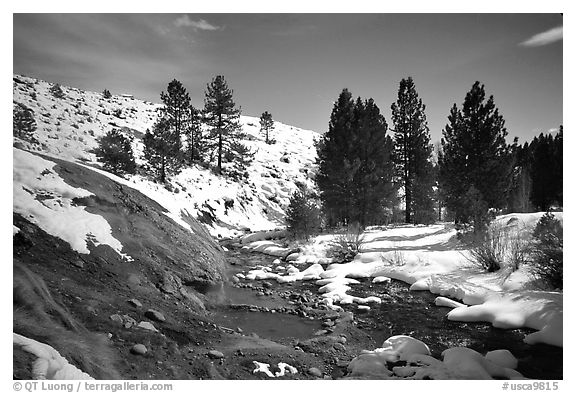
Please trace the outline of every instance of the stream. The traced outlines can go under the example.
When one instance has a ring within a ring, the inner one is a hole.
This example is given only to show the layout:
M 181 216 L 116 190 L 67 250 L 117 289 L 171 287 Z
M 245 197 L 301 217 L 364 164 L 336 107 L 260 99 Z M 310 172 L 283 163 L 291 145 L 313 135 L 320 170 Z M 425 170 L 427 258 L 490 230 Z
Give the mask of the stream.
M 428 345 L 434 357 L 440 358 L 441 352 L 450 347 L 465 346 L 482 353 L 498 349 L 507 349 L 520 361 L 517 370 L 527 378 L 538 379 L 563 379 L 563 348 L 542 344 L 528 345 L 521 340 L 534 330 L 528 329 L 497 329 L 486 323 L 469 323 L 450 321 L 446 318 L 449 308 L 435 306 L 434 301 L 437 296 L 425 291 L 410 291 L 408 284 L 395 280 L 386 284 L 372 284 L 370 279 L 363 279 L 359 285 L 353 285 L 350 294 L 357 296 L 377 296 L 383 299 L 380 305 L 372 304 L 369 311 L 359 310 L 355 304 L 341 306 L 346 310 L 354 313 L 357 328 L 361 329 L 373 339 L 374 345 L 370 350 L 380 347 L 384 340 L 393 335 L 408 335 L 420 340 Z M 295 303 L 291 300 L 305 295 L 306 304 L 313 306 L 320 299 L 317 285 L 309 281 L 286 284 L 279 284 L 274 280 L 250 281 L 242 280 L 236 284 L 227 283 L 208 292 L 208 296 L 213 299 L 212 316 L 215 323 L 230 329 L 268 339 L 287 345 L 297 339 L 311 338 L 321 327 L 321 321 L 308 316 L 303 316 L 293 312 Z M 228 276 L 232 277 L 239 272 L 246 272 L 258 265 L 268 266 L 275 258 L 267 255 L 234 249 L 228 252 L 229 267 Z M 310 265 L 297 265 L 301 271 Z

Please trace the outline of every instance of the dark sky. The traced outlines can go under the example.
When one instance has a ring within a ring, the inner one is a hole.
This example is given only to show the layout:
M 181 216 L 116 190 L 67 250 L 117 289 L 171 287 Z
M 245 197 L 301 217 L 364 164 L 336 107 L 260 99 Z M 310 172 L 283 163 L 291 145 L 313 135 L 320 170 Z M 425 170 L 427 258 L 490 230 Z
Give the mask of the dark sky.
M 460 104 L 476 79 L 484 83 L 488 95 L 492 94 L 505 119 L 510 136 L 519 136 L 522 142 L 562 124 L 562 16 L 558 14 L 14 14 L 14 72 L 88 90 L 101 91 L 106 88 L 115 93 L 131 93 L 139 98 L 159 102 L 160 93 L 174 77 L 187 87 L 195 106 L 202 106 L 206 84 L 217 74 L 224 75 L 245 115 L 258 116 L 266 110 L 272 113 L 275 120 L 320 132 L 326 131 L 332 106 L 342 88 L 348 88 L 354 96 L 374 99 L 390 124 L 390 104 L 395 100 L 399 82 L 404 77 L 413 76 L 418 91 L 426 106 L 432 141 L 438 141 L 452 103 Z

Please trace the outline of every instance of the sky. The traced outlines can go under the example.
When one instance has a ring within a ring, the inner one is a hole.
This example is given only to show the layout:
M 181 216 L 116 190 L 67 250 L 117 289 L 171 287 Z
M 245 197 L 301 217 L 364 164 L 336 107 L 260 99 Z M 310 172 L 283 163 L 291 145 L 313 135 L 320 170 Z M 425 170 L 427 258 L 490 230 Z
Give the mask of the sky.
M 396 99 L 400 80 L 412 75 L 417 90 L 425 105 L 432 142 L 439 141 L 451 107 L 455 103 L 460 106 L 475 81 L 481 82 L 505 119 L 510 141 L 516 136 L 523 142 L 541 133 L 556 129 L 562 124 L 563 49 L 562 14 L 238 14 L 13 14 L 13 72 L 91 91 L 110 90 L 113 94 L 130 93 L 141 99 L 160 103 L 160 94 L 174 77 L 182 82 L 190 94 L 194 106 L 202 107 L 206 85 L 215 75 L 224 75 L 243 114 L 257 117 L 268 110 L 278 122 L 325 133 L 334 102 L 344 87 L 364 99 L 373 98 L 390 126 L 391 105 Z

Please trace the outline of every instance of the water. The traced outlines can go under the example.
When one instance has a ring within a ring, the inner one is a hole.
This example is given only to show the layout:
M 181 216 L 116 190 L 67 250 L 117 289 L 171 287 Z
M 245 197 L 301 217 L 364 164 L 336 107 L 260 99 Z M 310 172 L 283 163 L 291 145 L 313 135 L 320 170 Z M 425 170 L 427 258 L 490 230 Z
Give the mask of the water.
M 227 312 L 214 314 L 214 322 L 218 324 L 236 330 L 239 326 L 245 334 L 255 333 L 260 337 L 283 343 L 289 342 L 294 339 L 306 339 L 312 337 L 314 332 L 320 329 L 320 322 L 316 320 L 311 320 L 293 315 L 280 313 L 253 312 L 242 310 L 228 310 Z

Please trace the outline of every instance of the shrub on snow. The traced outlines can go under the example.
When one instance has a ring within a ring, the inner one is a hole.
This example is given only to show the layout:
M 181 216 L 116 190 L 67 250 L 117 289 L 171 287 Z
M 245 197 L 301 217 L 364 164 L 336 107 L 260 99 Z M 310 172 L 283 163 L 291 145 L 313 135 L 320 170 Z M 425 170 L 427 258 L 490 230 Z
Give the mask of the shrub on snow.
M 347 229 L 345 233 L 336 236 L 332 242 L 327 252 L 327 256 L 333 258 L 334 262 L 339 262 L 344 263 L 352 261 L 359 252 L 362 246 L 365 242 L 365 238 L 363 234 L 362 229 L 358 224 L 352 224 Z

